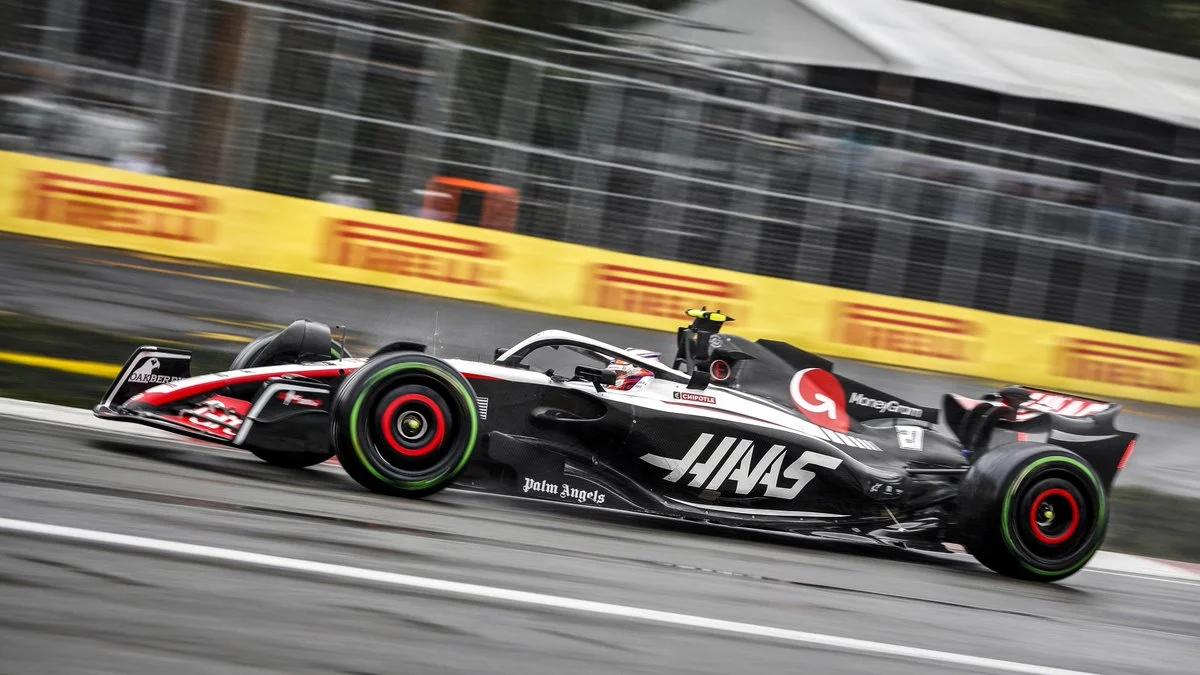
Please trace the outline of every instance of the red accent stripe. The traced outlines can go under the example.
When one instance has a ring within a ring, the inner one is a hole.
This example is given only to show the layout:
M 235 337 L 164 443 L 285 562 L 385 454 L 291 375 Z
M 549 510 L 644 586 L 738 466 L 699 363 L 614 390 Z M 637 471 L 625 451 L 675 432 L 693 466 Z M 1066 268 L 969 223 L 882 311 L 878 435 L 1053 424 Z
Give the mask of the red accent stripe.
M 508 381 L 501 378 L 492 376 L 472 373 L 462 373 L 466 378 L 470 380 L 491 381 Z
M 400 241 L 380 236 L 347 232 L 341 232 L 336 237 L 341 240 L 352 240 L 388 244 L 408 248 L 426 250 L 442 253 L 461 255 L 469 257 L 484 258 L 490 257 L 486 253 L 478 251 L 465 251 L 460 249 L 423 243 L 415 241 Z
M 973 325 L 973 323 L 967 320 L 905 310 L 895 309 L 857 303 L 849 303 L 844 305 L 852 311 L 875 312 L 914 318 L 924 319 L 932 321 L 962 325 Z
M 456 254 L 473 257 L 491 258 L 491 245 L 485 242 L 449 236 L 355 221 L 341 220 L 335 221 L 338 228 L 333 237 L 344 239 L 357 239 Z M 466 248 L 454 248 L 395 237 L 410 237 L 417 240 L 431 240 L 461 245 Z M 350 228 L 372 230 L 392 235 L 392 237 L 373 235 L 350 231 Z
M 1074 343 L 1096 347 L 1114 349 L 1125 351 L 1133 351 L 1170 358 L 1190 360 L 1188 355 L 1179 353 L 1139 347 L 1118 344 L 1079 338 L 1070 338 L 1070 341 Z
M 284 376 L 291 373 L 285 372 L 255 373 L 249 373 L 242 375 L 234 375 L 169 391 L 152 393 L 148 391 L 143 393 L 143 398 L 137 402 L 153 406 L 163 406 L 230 386 L 266 381 L 271 378 Z M 356 368 L 330 368 L 319 370 L 298 370 L 294 373 L 316 379 L 336 377 L 343 373 L 352 372 Z
M 224 396 L 216 395 L 211 398 L 218 401 L 228 409 L 232 411 L 241 417 L 245 417 L 249 412 L 251 405 L 250 401 L 245 401 Z
M 1183 368 L 1188 366 L 1188 358 L 1181 355 L 1175 355 L 1180 358 L 1172 361 L 1162 361 L 1151 358 L 1135 356 L 1123 354 L 1116 354 L 1089 349 L 1083 349 L 1072 347 L 1069 351 L 1074 354 L 1107 358 L 1121 361 L 1177 368 Z
M 1118 464 L 1117 469 L 1122 470 L 1125 468 L 1135 449 L 1136 440 L 1131 440 Z
M 104 199 L 193 212 L 206 210 L 206 198 L 200 195 L 98 180 L 82 178 L 61 174 L 42 173 L 42 182 L 37 186 L 37 191 L 45 193 L 55 193 Z M 135 197 L 130 197 L 57 185 L 54 181 L 79 184 L 158 196 L 178 198 L 178 202 L 167 202 Z
M 716 280 L 709 280 L 661 272 L 640 269 L 616 265 L 602 264 L 596 271 L 597 278 L 608 279 L 619 282 L 640 285 L 652 285 L 657 282 L 645 281 L 645 277 L 655 278 L 672 282 L 682 282 L 691 285 L 682 288 L 688 292 L 710 292 L 723 293 L 730 297 L 738 297 L 739 286 L 732 283 Z M 631 278 L 613 275 L 631 275 L 644 278 Z M 670 288 L 681 288 L 674 286 L 664 286 Z
M 679 286 L 670 284 L 611 275 L 598 275 L 598 280 L 611 283 L 619 283 L 649 288 L 674 291 L 682 293 L 702 295 L 710 295 L 732 299 L 738 297 L 730 292 L 721 290 Z
M 211 428 L 202 424 L 194 422 L 184 416 L 164 415 L 157 418 L 157 419 L 182 426 L 205 435 L 206 436 L 229 443 L 236 437 L 236 431 L 227 425 L 221 425 L 215 421 L 211 423 L 217 424 L 231 433 L 221 435 L 220 430 Z
M 857 313 L 850 313 L 848 318 L 875 323 L 879 323 L 939 332 L 961 335 L 970 334 L 971 331 L 961 328 L 954 328 L 947 326 L 939 326 L 900 320 Z

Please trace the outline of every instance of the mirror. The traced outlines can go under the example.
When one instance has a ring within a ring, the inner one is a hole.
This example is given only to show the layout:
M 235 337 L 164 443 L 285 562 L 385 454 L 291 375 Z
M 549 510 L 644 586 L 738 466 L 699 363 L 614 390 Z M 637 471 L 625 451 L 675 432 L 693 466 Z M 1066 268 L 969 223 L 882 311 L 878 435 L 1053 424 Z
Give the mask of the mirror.
M 609 370 L 585 366 L 577 366 L 575 370 L 575 379 L 587 381 L 593 383 L 597 392 L 603 391 L 603 386 L 611 386 L 616 384 L 617 378 L 617 374 Z

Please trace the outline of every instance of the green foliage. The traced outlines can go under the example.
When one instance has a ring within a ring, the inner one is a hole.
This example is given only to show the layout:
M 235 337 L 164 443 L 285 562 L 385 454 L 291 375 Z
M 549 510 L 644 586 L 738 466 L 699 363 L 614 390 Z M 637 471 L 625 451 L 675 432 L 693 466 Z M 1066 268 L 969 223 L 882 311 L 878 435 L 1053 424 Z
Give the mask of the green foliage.
M 918 0 L 926 3 L 1134 45 L 1152 49 L 1200 57 L 1200 0 Z

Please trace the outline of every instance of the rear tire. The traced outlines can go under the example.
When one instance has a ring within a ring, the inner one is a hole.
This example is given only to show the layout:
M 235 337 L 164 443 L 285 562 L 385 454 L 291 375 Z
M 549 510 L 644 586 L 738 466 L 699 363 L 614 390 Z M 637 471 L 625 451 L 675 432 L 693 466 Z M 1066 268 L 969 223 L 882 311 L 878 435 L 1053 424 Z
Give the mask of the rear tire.
M 290 469 L 298 469 L 310 467 L 324 462 L 333 457 L 335 453 L 332 450 L 327 454 L 274 451 L 268 450 L 248 449 L 251 453 L 266 463 L 278 467 Z
M 478 414 L 474 392 L 467 379 L 441 360 L 417 352 L 396 352 L 374 358 L 352 374 L 338 389 L 332 408 L 332 442 L 340 463 L 350 476 L 366 488 L 377 493 L 409 497 L 422 497 L 444 489 L 465 466 L 473 453 L 478 431 Z
M 972 466 L 963 481 L 959 496 L 963 546 L 983 564 L 998 573 L 1021 579 L 1048 582 L 1061 580 L 1075 573 L 1089 561 L 1103 542 L 1108 522 L 1107 496 L 1100 480 L 1090 465 L 1078 455 L 1057 446 L 1034 443 L 1011 443 L 991 449 Z

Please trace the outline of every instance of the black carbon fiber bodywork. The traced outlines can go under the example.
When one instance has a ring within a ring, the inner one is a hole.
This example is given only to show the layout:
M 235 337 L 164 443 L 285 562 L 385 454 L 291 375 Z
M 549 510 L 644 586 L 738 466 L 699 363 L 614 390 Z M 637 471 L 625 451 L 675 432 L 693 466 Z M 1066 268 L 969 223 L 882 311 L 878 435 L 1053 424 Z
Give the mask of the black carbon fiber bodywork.
M 991 399 L 948 398 L 943 402 L 949 434 L 939 426 L 940 409 L 916 405 L 833 373 L 831 362 L 783 343 L 752 342 L 736 336 L 709 334 L 705 350 L 695 353 L 688 373 L 643 361 L 663 386 L 627 394 L 606 389 L 596 368 L 578 367 L 575 378 L 534 371 L 522 359 L 544 346 L 590 357 L 638 359 L 637 355 L 566 333 L 537 334 L 492 364 L 456 362 L 477 400 L 477 440 L 470 461 L 454 481 L 459 487 L 559 502 L 726 524 L 939 549 L 954 538 L 958 485 L 976 457 L 994 447 L 1038 434 L 1088 459 L 1108 488 L 1135 437 L 1112 426 L 1119 406 L 1071 398 L 1071 406 L 1108 406 L 1095 415 L 1074 417 Z M 321 453 L 330 447 L 329 403 L 345 379 L 366 360 L 354 359 L 232 371 L 187 379 L 187 353 L 146 347 L 132 357 L 96 411 L 98 416 L 142 423 L 202 439 L 260 451 Z M 799 390 L 807 372 L 817 372 L 836 392 L 836 414 L 823 424 Z M 719 386 L 709 382 L 714 361 L 726 361 Z M 416 345 L 399 343 L 380 352 L 393 356 Z

